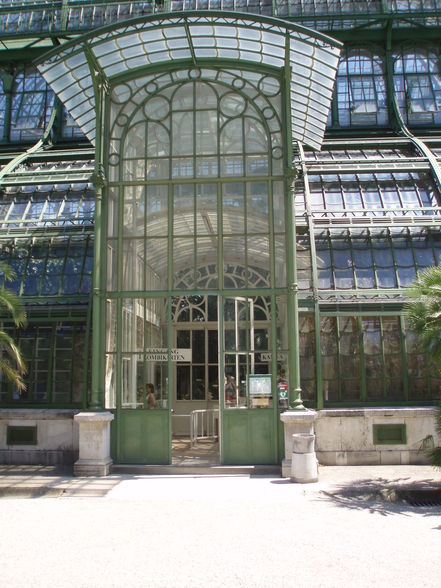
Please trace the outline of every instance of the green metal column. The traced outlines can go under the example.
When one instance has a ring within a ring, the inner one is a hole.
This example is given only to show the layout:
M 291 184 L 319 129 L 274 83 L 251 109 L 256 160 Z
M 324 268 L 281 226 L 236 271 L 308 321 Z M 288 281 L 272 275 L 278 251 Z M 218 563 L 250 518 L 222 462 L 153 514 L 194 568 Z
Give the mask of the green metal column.
M 288 324 L 288 360 L 289 382 L 289 407 L 299 409 L 304 409 L 301 397 L 300 375 L 299 340 L 297 265 L 296 260 L 296 227 L 294 207 L 294 188 L 293 183 L 296 176 L 296 172 L 293 161 L 290 102 L 291 69 L 289 59 L 290 39 L 287 34 L 285 42 L 284 97 L 285 155 L 285 199 L 286 233 L 287 279 L 288 294 L 287 298 Z
M 308 229 L 310 240 L 310 248 L 312 275 L 312 286 L 314 306 L 315 347 L 316 359 L 316 376 L 317 398 L 317 409 L 323 409 L 324 405 L 322 373 L 321 354 L 321 322 L 319 301 L 318 294 L 318 283 L 317 260 L 315 241 L 314 223 L 312 215 L 308 173 L 305 158 L 304 151 L 302 145 L 298 142 L 298 149 L 304 185 L 305 202 L 307 218 Z
M 10 138 L 11 117 L 12 105 L 12 101 L 13 85 L 14 77 L 13 73 L 2 71 L 0 73 L 0 78 L 3 84 L 3 89 L 5 96 L 5 109 L 4 120 L 3 137 L 0 137 L 3 141 L 8 142 Z
M 103 192 L 105 184 L 105 180 L 103 160 L 105 151 L 104 144 L 105 112 L 105 103 L 108 87 L 106 78 L 100 73 L 93 71 L 95 82 L 94 86 L 96 99 L 96 124 L 97 132 L 96 136 L 95 167 L 93 182 L 95 190 L 95 208 L 94 227 L 95 231 L 93 277 L 93 283 L 92 288 L 93 296 L 92 367 L 92 384 L 90 410 L 104 410 L 104 376 L 102 368 L 104 352 L 103 287 L 103 278 L 105 274 L 103 269 L 105 246 L 105 219 L 103 215 Z

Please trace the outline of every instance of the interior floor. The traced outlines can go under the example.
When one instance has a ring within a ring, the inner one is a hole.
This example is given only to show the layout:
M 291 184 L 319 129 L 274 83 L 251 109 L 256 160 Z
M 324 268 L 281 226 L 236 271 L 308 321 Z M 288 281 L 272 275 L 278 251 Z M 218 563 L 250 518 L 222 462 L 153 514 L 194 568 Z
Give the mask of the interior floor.
M 199 440 L 192 447 L 190 437 L 174 437 L 172 441 L 172 465 L 220 465 L 219 450 L 219 443 L 218 439 L 212 438 Z

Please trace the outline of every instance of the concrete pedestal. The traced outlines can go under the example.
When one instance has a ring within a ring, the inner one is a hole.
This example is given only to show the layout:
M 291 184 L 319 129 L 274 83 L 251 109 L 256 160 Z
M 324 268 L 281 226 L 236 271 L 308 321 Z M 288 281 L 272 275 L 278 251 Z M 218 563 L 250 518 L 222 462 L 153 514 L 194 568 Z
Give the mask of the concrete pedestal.
M 313 435 L 314 433 L 314 421 L 318 414 L 314 411 L 308 410 L 292 410 L 284 412 L 279 416 L 284 425 L 285 457 L 282 462 L 282 477 L 291 478 L 291 466 L 293 449 L 292 440 L 294 434 L 301 434 L 301 433 Z
M 79 476 L 105 476 L 109 474 L 112 461 L 110 455 L 110 422 L 114 419 L 114 415 L 109 412 L 86 412 L 75 415 L 74 420 L 79 426 L 79 458 L 74 465 L 74 475 Z
M 318 479 L 318 474 L 317 461 L 314 444 L 315 438 L 314 434 L 301 433 L 293 434 L 292 441 L 293 451 L 292 455 L 291 472 L 291 481 L 297 483 L 307 483 L 316 482 Z

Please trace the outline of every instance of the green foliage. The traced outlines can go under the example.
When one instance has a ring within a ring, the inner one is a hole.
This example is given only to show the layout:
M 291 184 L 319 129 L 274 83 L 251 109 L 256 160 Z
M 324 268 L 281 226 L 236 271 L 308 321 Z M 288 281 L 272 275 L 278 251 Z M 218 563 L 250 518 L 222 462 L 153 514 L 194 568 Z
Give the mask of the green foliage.
M 11 337 L 4 331 L 0 329 L 0 373 L 19 390 L 25 389 L 25 385 L 23 381 L 23 376 L 26 372 L 26 367 L 20 351 Z M 26 325 L 26 316 L 25 311 L 18 297 L 5 287 L 5 282 L 14 278 L 15 274 L 10 267 L 0 263 L 0 271 L 4 277 L 4 282 L 0 289 L 0 311 L 3 315 L 4 311 L 13 318 L 14 323 L 18 328 Z
M 441 366 L 441 265 L 427 268 L 419 273 L 415 282 L 408 290 L 408 297 L 412 299 L 407 305 L 409 325 L 414 332 L 419 335 L 423 346 L 437 362 Z M 436 467 L 441 467 L 441 447 L 434 447 L 426 451 L 430 463 Z M 436 414 L 436 430 L 441 438 L 441 405 Z
M 426 268 L 426 269 L 418 273 L 417 279 L 407 292 L 408 297 L 412 299 L 407 305 L 409 325 L 414 332 L 420 336 L 423 346 L 432 356 L 436 360 L 441 361 L 441 266 Z
M 436 467 L 441 468 L 441 447 L 434 447 L 426 452 L 426 453 L 431 464 Z M 441 439 L 441 405 L 437 408 L 436 421 L 436 429 L 439 436 Z

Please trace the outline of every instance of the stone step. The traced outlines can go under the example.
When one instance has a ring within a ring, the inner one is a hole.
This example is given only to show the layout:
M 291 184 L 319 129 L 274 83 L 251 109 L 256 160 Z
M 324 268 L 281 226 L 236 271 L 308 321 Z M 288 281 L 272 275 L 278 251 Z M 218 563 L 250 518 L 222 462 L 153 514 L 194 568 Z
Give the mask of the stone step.
M 112 464 L 111 473 L 118 474 L 158 475 L 166 475 L 179 476 L 183 475 L 196 476 L 232 476 L 236 475 L 249 476 L 272 476 L 279 477 L 281 474 L 281 465 L 196 465 L 192 464 L 186 465 L 155 465 L 121 464 Z

